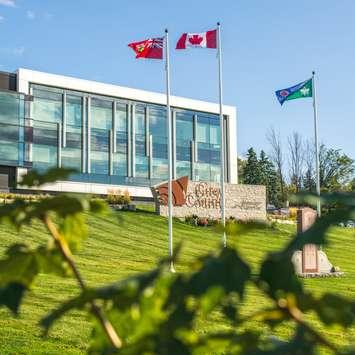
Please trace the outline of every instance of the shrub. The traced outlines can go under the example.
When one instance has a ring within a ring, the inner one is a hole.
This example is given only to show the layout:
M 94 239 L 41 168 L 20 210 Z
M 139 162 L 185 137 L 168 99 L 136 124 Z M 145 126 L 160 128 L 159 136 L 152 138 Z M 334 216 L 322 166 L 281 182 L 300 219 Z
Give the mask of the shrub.
M 111 190 L 113 191 L 109 191 L 109 192 L 106 199 L 109 204 L 114 205 L 127 205 L 131 203 L 131 198 L 128 191 L 127 190 L 122 193 L 121 190 Z

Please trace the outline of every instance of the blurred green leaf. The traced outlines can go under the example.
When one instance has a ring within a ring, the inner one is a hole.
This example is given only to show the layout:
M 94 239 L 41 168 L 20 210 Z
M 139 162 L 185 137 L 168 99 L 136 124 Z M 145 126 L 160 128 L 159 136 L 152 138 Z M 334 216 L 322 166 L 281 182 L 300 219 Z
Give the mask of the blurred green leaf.
M 0 286 L 6 285 L 10 283 L 18 283 L 23 285 L 26 287 L 30 287 L 34 279 L 39 272 L 39 269 L 36 257 L 35 251 L 31 250 L 27 245 L 23 244 L 14 244 L 7 250 L 6 254 L 6 258 L 0 261 Z
M 42 185 L 55 182 L 59 180 L 65 180 L 73 173 L 78 172 L 74 169 L 62 168 L 52 168 L 45 171 L 47 172 L 41 173 L 37 171 L 33 170 L 29 171 L 22 179 L 19 185 L 23 186 L 32 187 L 39 187 Z
M 293 265 L 288 254 L 280 253 L 271 253 L 262 264 L 259 275 L 258 284 L 260 288 L 274 299 L 278 299 L 285 296 L 288 293 L 292 293 L 298 295 L 303 293 L 303 287 L 301 282 L 295 274 Z
M 14 314 L 18 314 L 19 308 L 26 290 L 26 288 L 23 284 L 17 283 L 13 282 L 15 283 L 9 283 L 5 286 L 4 287 L 0 287 L 0 306 L 5 306 L 11 310 Z
M 355 321 L 355 301 L 346 299 L 346 298 L 335 294 L 325 293 L 319 300 L 315 301 L 313 307 L 322 322 L 327 325 L 338 324 L 345 328 L 351 326 Z

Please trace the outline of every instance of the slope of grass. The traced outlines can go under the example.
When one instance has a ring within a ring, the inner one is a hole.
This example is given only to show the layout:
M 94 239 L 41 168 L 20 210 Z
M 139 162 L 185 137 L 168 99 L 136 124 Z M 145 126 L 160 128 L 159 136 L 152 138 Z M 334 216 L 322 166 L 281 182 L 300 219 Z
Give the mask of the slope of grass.
M 155 266 L 160 257 L 167 255 L 167 224 L 165 219 L 145 210 L 137 212 L 117 212 L 110 216 L 99 217 L 89 216 L 90 237 L 83 243 L 81 251 L 76 257 L 80 269 L 89 286 L 96 286 L 115 281 L 131 274 L 148 270 Z M 45 314 L 63 301 L 77 293 L 77 288 L 74 280 L 41 274 L 31 292 L 26 297 L 19 317 L 15 318 L 5 309 L 0 309 L 0 354 L 79 354 L 85 352 L 88 344 L 90 331 L 90 320 L 82 312 L 72 312 L 55 325 L 48 338 L 42 338 L 38 322 Z M 315 279 L 304 280 L 305 285 L 317 294 L 330 291 L 349 297 L 355 298 L 355 284 L 354 231 L 336 228 L 330 232 L 330 244 L 326 250 L 331 261 L 347 273 L 341 278 Z M 182 242 L 183 246 L 180 258 L 176 266 L 178 272 L 186 271 L 190 262 L 196 257 L 217 249 L 221 238 L 208 228 L 191 227 L 181 222 L 174 222 L 174 244 Z M 255 271 L 261 260 L 268 251 L 280 249 L 289 239 L 294 230 L 294 226 L 282 226 L 275 230 L 257 231 L 228 241 L 237 245 L 243 257 L 251 264 Z M 6 226 L 0 224 L 0 255 L 4 252 L 9 245 L 15 242 L 25 242 L 35 245 L 47 240 L 47 235 L 41 225 L 34 225 L 18 233 Z M 322 329 L 315 317 L 310 317 L 311 321 L 336 344 L 343 344 L 355 338 L 355 328 L 345 332 L 337 328 Z M 256 289 L 250 287 L 242 310 L 242 314 L 249 314 L 267 304 Z M 212 314 L 209 320 L 201 321 L 200 327 L 201 331 L 208 328 L 221 327 L 218 314 Z M 280 336 L 287 337 L 293 329 L 284 326 L 277 331 Z M 261 331 L 266 330 L 258 324 L 251 322 L 248 326 L 258 327 Z

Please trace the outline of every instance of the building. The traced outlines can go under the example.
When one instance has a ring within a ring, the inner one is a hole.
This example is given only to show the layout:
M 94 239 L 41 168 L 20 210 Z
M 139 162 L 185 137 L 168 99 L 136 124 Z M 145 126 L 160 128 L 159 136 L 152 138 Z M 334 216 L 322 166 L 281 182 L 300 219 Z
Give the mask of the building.
M 105 194 L 114 189 L 128 190 L 134 198 L 151 198 L 150 186 L 167 179 L 168 173 L 166 119 L 166 96 L 162 94 L 24 69 L 18 69 L 16 73 L 0 73 L 0 185 L 1 189 L 18 188 L 17 183 L 22 175 L 29 169 L 43 170 L 52 167 L 70 167 L 76 169 L 77 173 L 71 176 L 69 181 L 59 182 L 43 187 L 48 191 L 69 191 Z M 219 108 L 217 104 L 172 96 L 171 101 L 173 124 L 173 174 L 175 178 L 186 175 L 192 180 L 218 182 L 220 178 L 220 147 Z M 231 106 L 223 106 L 224 115 L 226 155 L 225 170 L 226 182 L 237 183 L 236 108 Z

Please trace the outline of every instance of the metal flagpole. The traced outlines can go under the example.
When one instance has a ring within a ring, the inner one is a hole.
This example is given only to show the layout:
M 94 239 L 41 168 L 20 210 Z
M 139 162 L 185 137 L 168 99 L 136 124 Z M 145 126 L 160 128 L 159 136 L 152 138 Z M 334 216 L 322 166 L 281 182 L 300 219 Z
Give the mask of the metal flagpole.
M 312 95 L 313 99 L 314 119 L 314 131 L 315 139 L 316 171 L 316 190 L 318 197 L 320 197 L 320 183 L 319 162 L 319 154 L 318 133 L 318 125 L 317 104 L 316 97 L 315 76 L 315 71 L 313 71 L 312 74 Z M 320 198 L 317 199 L 317 212 L 319 218 L 321 215 L 321 207 Z
M 217 26 L 217 35 L 218 57 L 218 66 L 219 88 L 219 105 L 220 127 L 220 137 L 221 143 L 220 141 L 221 146 L 220 150 L 221 162 L 220 184 L 221 196 L 220 200 L 221 206 L 221 218 L 223 227 L 225 227 L 225 183 L 224 185 L 225 179 L 225 150 L 224 127 L 223 108 L 222 104 L 223 100 L 222 81 L 222 55 L 220 27 L 220 23 L 218 21 Z M 227 244 L 226 232 L 223 232 L 222 243 L 225 248 Z
M 167 102 L 166 106 L 167 114 L 167 134 L 168 156 L 168 228 L 169 250 L 169 257 L 171 258 L 170 267 L 170 272 L 175 272 L 173 261 L 172 259 L 173 255 L 173 222 L 172 218 L 173 214 L 172 199 L 172 135 L 171 120 L 170 97 L 170 60 L 168 28 L 165 31 L 165 52 L 166 64 L 165 68 L 166 72 L 166 90 Z

